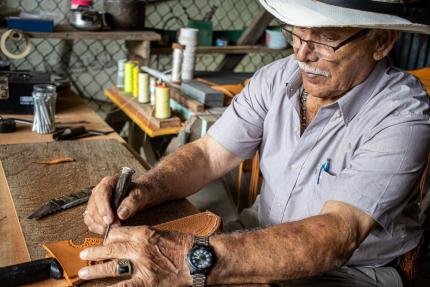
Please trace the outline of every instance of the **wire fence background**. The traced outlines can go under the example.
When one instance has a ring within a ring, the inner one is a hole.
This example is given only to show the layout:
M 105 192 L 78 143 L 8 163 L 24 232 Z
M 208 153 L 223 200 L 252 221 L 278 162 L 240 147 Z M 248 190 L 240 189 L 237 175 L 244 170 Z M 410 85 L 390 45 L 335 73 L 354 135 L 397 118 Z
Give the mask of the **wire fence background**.
M 111 107 L 109 100 L 103 96 L 103 89 L 109 88 L 115 84 L 117 68 L 116 64 L 118 60 L 127 58 L 127 52 L 124 41 L 112 40 L 76 40 L 72 42 L 68 41 L 52 39 L 31 39 L 34 47 L 30 55 L 23 60 L 11 61 L 12 69 L 46 71 L 68 76 L 75 91 L 81 95 L 99 114 L 104 115 Z M 218 7 L 212 19 L 214 30 L 244 30 L 263 9 L 256 0 L 171 0 L 151 3 L 146 3 L 145 16 L 145 27 L 169 30 L 177 30 L 187 24 L 188 15 L 193 19 L 201 19 L 212 6 Z M 70 0 L 0 0 L 0 6 L 10 8 L 18 8 L 29 13 L 38 13 L 51 14 L 54 18 L 56 23 L 67 24 L 70 5 Z M 281 51 L 274 53 L 249 53 L 236 68 L 236 72 L 253 72 L 259 68 L 277 59 L 287 56 L 287 51 Z M 225 55 L 220 54 L 199 54 L 196 60 L 196 70 L 207 71 L 214 71 Z M 168 70 L 171 66 L 171 55 L 151 55 L 150 66 L 162 70 Z M 94 9 L 103 10 L 103 0 L 94 0 Z

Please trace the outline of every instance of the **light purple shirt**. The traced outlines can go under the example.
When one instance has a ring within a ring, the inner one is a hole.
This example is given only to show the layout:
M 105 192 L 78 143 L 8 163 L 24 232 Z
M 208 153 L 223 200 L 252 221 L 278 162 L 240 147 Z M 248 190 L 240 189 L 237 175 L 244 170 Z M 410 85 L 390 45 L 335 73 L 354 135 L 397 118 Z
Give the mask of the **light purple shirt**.
M 385 60 L 380 61 L 365 81 L 348 92 L 336 102 L 321 108 L 304 133 L 300 137 L 299 100 L 299 91 L 302 85 L 302 79 L 295 56 L 293 55 L 268 65 L 257 71 L 247 85 L 208 132 L 215 140 L 231 152 L 244 159 L 252 157 L 259 148 L 261 157 L 260 168 L 264 178 L 259 205 L 259 219 L 261 227 L 298 220 L 319 214 L 325 202 L 331 200 L 344 202 L 361 210 L 372 217 L 379 224 L 353 254 L 347 265 L 382 266 L 415 247 L 423 234 L 418 219 L 418 181 L 426 162 L 430 147 L 429 99 L 424 89 L 416 78 L 393 67 Z M 331 166 L 328 172 L 323 170 L 318 178 L 322 165 L 329 161 Z

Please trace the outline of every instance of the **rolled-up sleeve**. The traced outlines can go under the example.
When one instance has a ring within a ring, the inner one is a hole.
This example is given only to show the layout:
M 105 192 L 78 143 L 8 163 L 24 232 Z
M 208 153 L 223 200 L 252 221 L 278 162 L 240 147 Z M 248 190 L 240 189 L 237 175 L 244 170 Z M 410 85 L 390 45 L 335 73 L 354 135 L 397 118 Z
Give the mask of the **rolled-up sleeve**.
M 341 201 L 360 209 L 369 215 L 387 232 L 391 235 L 393 228 L 393 221 L 402 212 L 412 196 L 417 196 L 413 191 L 416 187 L 422 170 L 427 161 L 430 145 L 430 128 L 428 119 L 419 119 L 389 126 L 380 130 L 367 140 L 355 151 L 349 166 L 340 173 L 330 187 L 331 200 Z
M 250 80 L 247 86 L 232 100 L 231 104 L 209 130 L 208 134 L 232 153 L 244 159 L 253 157 L 260 144 L 262 137 L 264 120 L 267 112 L 270 99 L 269 98 L 271 88 L 267 81 L 265 81 L 263 71 L 259 69 Z

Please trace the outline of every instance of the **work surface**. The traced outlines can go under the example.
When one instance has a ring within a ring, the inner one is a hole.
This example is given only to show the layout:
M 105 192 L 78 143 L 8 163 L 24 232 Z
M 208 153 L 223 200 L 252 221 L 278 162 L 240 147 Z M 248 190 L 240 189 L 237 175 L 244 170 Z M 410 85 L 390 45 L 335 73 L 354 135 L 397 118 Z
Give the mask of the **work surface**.
M 2 194 L 10 192 L 22 232 L 20 237 L 18 232 L 10 233 L 4 221 L 0 223 L 1 248 L 0 261 L 1 266 L 14 263 L 13 261 L 27 261 L 45 257 L 46 253 L 41 246 L 42 243 L 60 240 L 71 239 L 80 244 L 85 237 L 96 236 L 89 233 L 83 221 L 82 213 L 85 208 L 85 204 L 49 216 L 38 221 L 27 219 L 30 214 L 51 198 L 77 191 L 85 187 L 95 185 L 106 175 L 117 174 L 122 166 L 130 166 L 136 170 L 136 176 L 146 171 L 124 145 L 114 140 L 104 140 L 102 141 L 77 141 L 4 145 L 0 146 L 0 158 L 4 172 L 0 179 L 1 185 L 0 190 Z M 198 212 L 191 204 L 184 200 L 168 203 L 141 213 L 125 224 L 130 225 L 146 224 L 153 225 L 189 215 Z M 49 166 L 35 163 L 33 161 L 57 158 L 66 156 L 72 157 L 76 161 Z M 3 214 L 3 210 L 0 218 L 6 216 L 13 216 L 13 213 Z M 16 243 L 24 242 L 24 248 Z M 10 235 L 15 233 L 19 236 L 11 237 Z M 20 254 L 21 258 L 17 258 L 16 254 Z

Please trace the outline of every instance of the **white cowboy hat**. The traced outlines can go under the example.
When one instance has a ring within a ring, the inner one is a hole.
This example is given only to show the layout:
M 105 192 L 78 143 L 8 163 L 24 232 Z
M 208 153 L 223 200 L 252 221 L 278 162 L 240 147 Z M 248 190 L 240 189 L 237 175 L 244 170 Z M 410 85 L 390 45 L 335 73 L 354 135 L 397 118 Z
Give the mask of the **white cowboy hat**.
M 305 27 L 354 27 L 397 30 L 430 34 L 430 0 L 333 0 L 259 0 L 266 10 L 283 22 L 291 25 Z

